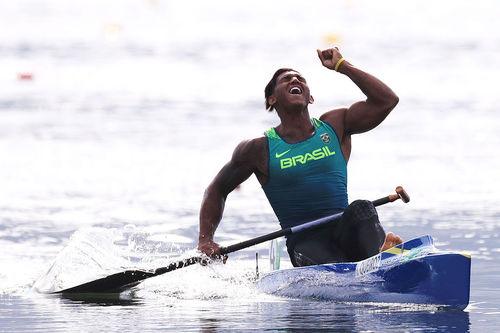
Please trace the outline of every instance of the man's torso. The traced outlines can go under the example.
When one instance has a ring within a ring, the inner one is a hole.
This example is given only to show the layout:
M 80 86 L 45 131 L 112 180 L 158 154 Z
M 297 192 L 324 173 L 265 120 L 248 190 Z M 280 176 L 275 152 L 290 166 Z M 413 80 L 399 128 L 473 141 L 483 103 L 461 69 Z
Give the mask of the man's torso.
M 310 119 L 314 129 L 314 135 L 300 142 L 290 143 L 280 136 L 274 128 L 269 129 L 266 133 L 268 145 L 268 180 L 262 187 L 283 228 L 292 227 L 307 221 L 340 212 L 347 207 L 347 173 L 346 162 L 342 154 L 340 142 L 334 129 L 326 123 L 316 119 Z

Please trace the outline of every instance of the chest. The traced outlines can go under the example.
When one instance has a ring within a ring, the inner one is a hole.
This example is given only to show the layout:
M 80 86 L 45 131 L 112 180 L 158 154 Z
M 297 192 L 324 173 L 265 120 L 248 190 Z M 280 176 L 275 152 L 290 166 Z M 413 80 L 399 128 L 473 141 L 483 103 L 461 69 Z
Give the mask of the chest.
M 314 136 L 302 142 L 290 144 L 280 139 L 268 139 L 268 152 L 266 155 L 266 165 L 261 166 L 266 169 L 266 175 L 275 178 L 279 178 L 285 181 L 291 181 L 312 174 L 316 175 L 333 172 L 346 166 L 339 142 L 336 137 L 332 137 L 332 134 L 325 131 L 318 131 Z

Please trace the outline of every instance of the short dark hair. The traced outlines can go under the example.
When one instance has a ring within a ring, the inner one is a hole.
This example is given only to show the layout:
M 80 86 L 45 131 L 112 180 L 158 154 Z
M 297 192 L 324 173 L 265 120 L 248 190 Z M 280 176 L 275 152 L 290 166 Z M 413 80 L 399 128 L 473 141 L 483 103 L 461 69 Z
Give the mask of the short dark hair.
M 273 111 L 274 107 L 274 106 L 270 105 L 268 101 L 268 98 L 273 94 L 276 84 L 278 76 L 285 72 L 290 71 L 296 71 L 290 68 L 279 68 L 274 74 L 272 78 L 268 83 L 265 88 L 265 104 L 266 108 L 269 112 Z

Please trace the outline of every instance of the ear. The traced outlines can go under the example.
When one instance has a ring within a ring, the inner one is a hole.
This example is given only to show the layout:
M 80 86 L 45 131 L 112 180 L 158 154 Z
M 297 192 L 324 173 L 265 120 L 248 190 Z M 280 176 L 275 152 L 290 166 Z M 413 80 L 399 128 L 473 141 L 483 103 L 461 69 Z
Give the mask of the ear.
M 313 104 L 314 102 L 314 97 L 311 95 L 310 94 L 309 100 L 309 104 Z
M 274 106 L 274 105 L 276 102 L 276 97 L 273 95 L 272 95 L 268 97 L 268 101 L 267 99 L 269 105 Z

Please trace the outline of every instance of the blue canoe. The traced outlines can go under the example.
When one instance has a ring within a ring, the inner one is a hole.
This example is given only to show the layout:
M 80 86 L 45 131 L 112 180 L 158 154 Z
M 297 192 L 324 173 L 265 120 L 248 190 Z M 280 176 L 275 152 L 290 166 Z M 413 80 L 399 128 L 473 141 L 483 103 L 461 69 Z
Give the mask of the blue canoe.
M 343 302 L 408 303 L 419 304 L 430 304 L 450 308 L 463 309 L 467 307 L 469 301 L 470 285 L 470 274 L 471 256 L 463 253 L 440 251 L 435 248 L 431 236 L 423 236 L 403 243 L 360 262 L 344 263 L 336 263 L 277 270 L 264 275 L 258 280 L 257 285 L 260 290 L 271 294 L 295 298 L 303 297 L 325 299 Z

